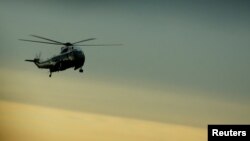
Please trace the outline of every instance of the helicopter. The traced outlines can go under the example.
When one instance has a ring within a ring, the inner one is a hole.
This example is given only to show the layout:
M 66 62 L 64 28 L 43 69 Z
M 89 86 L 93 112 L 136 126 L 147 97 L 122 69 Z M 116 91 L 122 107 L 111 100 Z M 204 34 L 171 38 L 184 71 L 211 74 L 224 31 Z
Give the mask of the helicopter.
M 23 41 L 39 43 L 57 45 L 61 46 L 61 50 L 59 54 L 41 62 L 40 55 L 35 57 L 34 59 L 27 59 L 24 61 L 32 62 L 40 69 L 49 69 L 50 75 L 49 73 L 49 77 L 51 77 L 53 72 L 56 72 L 63 71 L 70 68 L 74 68 L 74 70 L 80 69 L 79 70 L 80 73 L 83 73 L 83 68 L 85 61 L 85 56 L 83 50 L 77 47 L 78 46 L 119 46 L 123 44 L 84 44 L 80 45 L 77 43 L 80 43 L 93 40 L 97 39 L 95 38 L 90 38 L 71 43 L 72 42 L 67 42 L 65 43 L 54 40 L 36 35 L 30 35 L 30 36 L 41 39 L 46 41 L 31 40 L 23 39 L 18 39 L 22 41 Z

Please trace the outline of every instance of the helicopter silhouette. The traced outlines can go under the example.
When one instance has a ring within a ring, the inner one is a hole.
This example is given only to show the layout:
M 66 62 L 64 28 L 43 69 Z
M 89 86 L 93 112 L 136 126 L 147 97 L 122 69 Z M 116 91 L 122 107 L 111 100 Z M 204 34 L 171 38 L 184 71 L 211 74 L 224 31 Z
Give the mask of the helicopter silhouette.
M 123 44 L 85 44 L 81 45 L 77 44 L 80 43 L 93 40 L 97 39 L 95 38 L 90 38 L 71 43 L 70 42 L 66 42 L 66 43 L 61 42 L 47 38 L 35 35 L 30 35 L 30 36 L 45 40 L 47 41 L 41 41 L 22 39 L 18 39 L 22 41 L 23 41 L 39 43 L 50 44 L 55 45 L 59 45 L 61 46 L 61 50 L 59 54 L 46 60 L 42 61 L 41 62 L 40 55 L 35 57 L 33 60 L 29 59 L 27 59 L 24 61 L 32 62 L 40 69 L 49 69 L 50 75 L 49 73 L 49 77 L 51 77 L 53 72 L 56 72 L 63 71 L 69 68 L 74 68 L 74 70 L 80 69 L 79 70 L 79 72 L 82 73 L 83 71 L 82 67 L 84 66 L 85 58 L 84 51 L 83 53 L 82 49 L 75 47 L 78 46 L 118 46 Z

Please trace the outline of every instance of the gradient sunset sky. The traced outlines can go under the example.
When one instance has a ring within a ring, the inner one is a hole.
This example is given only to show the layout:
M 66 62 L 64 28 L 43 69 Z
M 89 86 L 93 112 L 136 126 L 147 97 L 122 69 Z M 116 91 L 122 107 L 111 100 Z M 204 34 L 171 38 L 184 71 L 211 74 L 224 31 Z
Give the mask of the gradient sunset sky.
M 156 0 L 152 1 L 146 0 L 142 1 L 130 0 L 125 1 L 117 0 L 98 1 L 94 0 L 85 1 L 77 0 L 68 1 L 64 0 L 54 0 L 40 1 L 36 0 L 10 1 L 0 0 L 0 86 L 0 99 L 4 100 L 86 113 L 90 113 L 150 121 L 195 127 L 206 129 L 207 124 L 245 124 L 250 122 L 250 106 L 249 102 L 250 82 L 250 16 L 250 3 L 246 0 L 233 1 L 229 0 L 201 0 L 181 1 Z M 94 37 L 98 40 L 91 41 L 87 44 L 112 43 L 122 43 L 124 46 L 114 47 L 82 47 L 86 57 L 83 75 L 72 69 L 56 73 L 49 79 L 47 70 L 38 70 L 34 64 L 24 62 L 25 59 L 33 59 L 37 53 L 41 52 L 44 59 L 48 58 L 59 53 L 60 47 L 50 45 L 22 42 L 17 39 L 33 39 L 29 34 L 35 34 L 65 42 L 69 41 L 73 42 L 87 38 Z

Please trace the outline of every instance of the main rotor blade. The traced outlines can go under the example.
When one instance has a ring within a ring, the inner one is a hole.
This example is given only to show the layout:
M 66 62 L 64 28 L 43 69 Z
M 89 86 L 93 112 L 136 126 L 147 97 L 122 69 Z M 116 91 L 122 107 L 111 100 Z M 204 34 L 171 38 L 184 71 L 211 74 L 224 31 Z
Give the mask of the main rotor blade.
M 73 45 L 81 42 L 87 42 L 85 41 L 95 40 L 97 38 L 88 38 L 90 39 L 86 39 L 72 43 Z
M 56 45 L 60 45 L 62 44 L 56 43 L 47 42 L 39 41 L 30 40 L 22 39 L 18 39 L 22 41 L 34 42 L 39 43 L 52 44 Z
M 42 39 L 50 41 L 56 43 L 63 45 L 64 43 L 50 39 L 39 36 L 35 35 L 31 35 L 31 36 Z
M 75 45 L 78 46 L 121 46 L 123 44 L 95 44 L 97 45 L 94 44 L 92 45 Z

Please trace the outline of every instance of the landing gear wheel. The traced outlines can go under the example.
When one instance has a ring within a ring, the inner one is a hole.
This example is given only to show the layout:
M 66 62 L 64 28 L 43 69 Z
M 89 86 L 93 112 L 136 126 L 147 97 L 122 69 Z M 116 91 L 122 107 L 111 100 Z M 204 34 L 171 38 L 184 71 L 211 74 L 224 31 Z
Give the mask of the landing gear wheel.
M 83 73 L 83 69 L 80 69 L 79 72 L 82 73 Z

